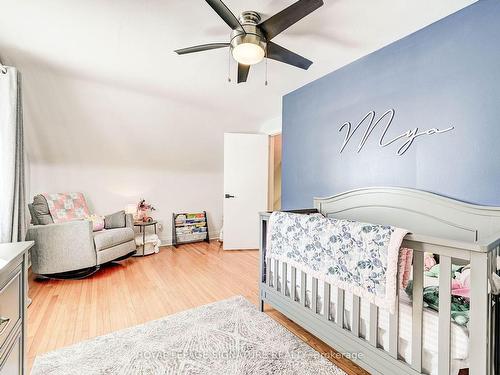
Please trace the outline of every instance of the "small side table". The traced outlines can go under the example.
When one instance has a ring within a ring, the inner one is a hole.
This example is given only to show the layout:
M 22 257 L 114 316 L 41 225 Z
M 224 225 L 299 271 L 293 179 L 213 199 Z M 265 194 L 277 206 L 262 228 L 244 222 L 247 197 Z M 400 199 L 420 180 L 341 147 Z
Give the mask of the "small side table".
M 154 226 L 154 233 L 157 234 L 157 221 L 151 221 L 149 222 L 134 222 L 134 226 L 139 227 L 139 231 L 143 234 L 143 243 L 142 247 L 143 251 L 142 255 L 141 254 L 137 254 L 137 256 L 141 256 L 145 256 L 145 241 L 146 231 L 146 227 L 150 226 Z

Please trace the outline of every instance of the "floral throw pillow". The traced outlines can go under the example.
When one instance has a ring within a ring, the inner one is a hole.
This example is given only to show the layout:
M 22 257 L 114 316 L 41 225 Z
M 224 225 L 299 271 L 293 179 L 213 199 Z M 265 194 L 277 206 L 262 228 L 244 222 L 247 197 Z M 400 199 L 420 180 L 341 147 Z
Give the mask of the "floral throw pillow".
M 99 215 L 94 214 L 89 216 L 85 219 L 92 222 L 93 230 L 94 232 L 103 230 L 104 228 L 104 217 Z

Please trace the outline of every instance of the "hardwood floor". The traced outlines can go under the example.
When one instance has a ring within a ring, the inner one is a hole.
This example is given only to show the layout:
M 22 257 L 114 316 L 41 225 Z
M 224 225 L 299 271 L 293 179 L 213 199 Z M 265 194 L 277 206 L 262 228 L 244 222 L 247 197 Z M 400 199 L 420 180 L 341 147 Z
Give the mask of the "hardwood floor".
M 258 301 L 258 251 L 223 251 L 217 242 L 184 245 L 176 249 L 172 247 L 163 247 L 160 253 L 142 258 L 130 258 L 120 263 L 109 266 L 87 279 L 59 281 L 52 280 L 38 281 L 31 274 L 29 295 L 33 301 L 28 310 L 28 357 L 30 370 L 36 355 L 76 343 L 83 340 L 142 323 L 184 310 L 240 294 L 257 305 Z M 349 374 L 368 374 L 345 358 L 331 357 L 336 352 L 278 312 L 266 306 L 267 313 L 318 351 L 328 354 L 333 362 Z

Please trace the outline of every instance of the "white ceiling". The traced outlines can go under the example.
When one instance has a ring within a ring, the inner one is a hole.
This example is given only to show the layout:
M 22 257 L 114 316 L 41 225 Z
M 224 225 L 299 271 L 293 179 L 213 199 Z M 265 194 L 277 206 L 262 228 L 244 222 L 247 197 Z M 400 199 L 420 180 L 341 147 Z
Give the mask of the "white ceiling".
M 264 86 L 264 63 L 251 68 L 248 83 L 237 85 L 234 81 L 236 64 L 232 63 L 233 83 L 228 84 L 228 50 L 222 49 L 178 57 L 172 50 L 192 45 L 229 40 L 229 28 L 203 0 L 0 0 L 0 56 L 4 62 L 17 66 L 24 74 L 25 121 L 29 156 L 35 162 L 86 164 L 93 163 L 107 163 L 114 166 L 132 164 L 170 169 L 195 170 L 220 170 L 222 163 L 222 132 L 227 131 L 257 131 L 265 122 L 281 113 L 281 99 L 283 95 L 303 85 L 452 13 L 475 1 L 467 0 L 325 0 L 325 5 L 274 39 L 277 43 L 314 61 L 310 69 L 305 71 L 273 61 L 269 62 L 269 86 Z M 255 10 L 267 17 L 292 4 L 293 0 L 225 0 L 228 6 L 236 15 L 245 10 Z M 186 148 L 199 151 L 186 153 Z

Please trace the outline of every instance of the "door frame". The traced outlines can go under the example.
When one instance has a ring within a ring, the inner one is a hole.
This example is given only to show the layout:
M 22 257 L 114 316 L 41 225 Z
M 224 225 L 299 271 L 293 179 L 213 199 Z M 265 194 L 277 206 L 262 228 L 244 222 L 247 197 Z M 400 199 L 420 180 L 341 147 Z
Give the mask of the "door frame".
M 268 169 L 269 173 L 268 182 L 268 210 L 272 211 L 281 209 L 281 186 L 279 187 L 280 199 L 279 205 L 276 206 L 275 202 L 276 198 L 276 193 L 275 180 L 276 178 L 275 173 L 276 167 L 281 169 L 282 153 L 282 132 L 271 134 L 269 136 L 269 165 Z

